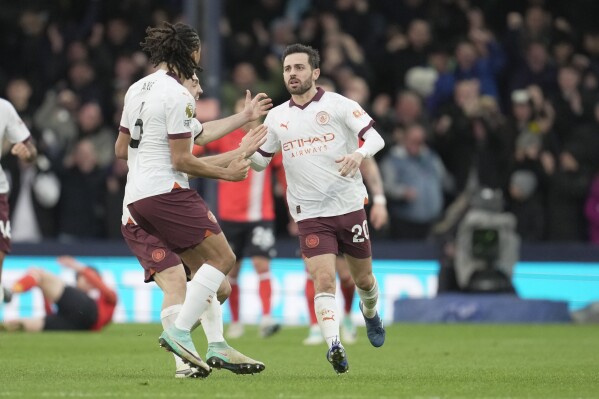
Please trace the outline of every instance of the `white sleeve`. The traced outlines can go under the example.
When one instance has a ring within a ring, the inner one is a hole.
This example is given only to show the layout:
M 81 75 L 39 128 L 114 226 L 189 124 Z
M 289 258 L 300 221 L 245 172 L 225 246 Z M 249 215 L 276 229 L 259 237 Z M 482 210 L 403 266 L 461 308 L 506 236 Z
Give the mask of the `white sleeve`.
M 362 135 L 364 142 L 362 146 L 356 151 L 364 156 L 364 158 L 371 158 L 379 151 L 383 148 L 385 144 L 384 139 L 380 135 L 375 129 L 371 127 Z
M 7 138 L 9 142 L 13 144 L 27 140 L 31 135 L 27 127 L 22 120 L 14 107 L 11 103 L 7 101 L 3 101 L 7 112 L 6 114 L 7 120 L 6 126 Z
M 251 162 L 250 166 L 253 170 L 260 171 L 264 170 L 270 162 L 275 154 L 281 150 L 280 142 L 272 124 L 269 123 L 270 112 L 263 123 L 267 126 L 266 142 L 249 158 Z
M 195 102 L 189 93 L 177 93 L 165 102 L 166 124 L 168 137 L 173 139 L 182 138 L 190 138 L 192 130 L 191 126 L 195 108 Z
M 119 127 L 119 132 L 130 135 L 132 133 L 130 132 L 131 128 L 130 123 L 128 115 L 129 114 L 128 103 L 129 94 L 131 89 L 129 89 L 125 95 L 123 108 L 120 122 Z
M 248 158 L 251 161 L 250 166 L 252 169 L 258 172 L 262 171 L 268 166 L 272 159 L 272 156 L 265 156 L 261 153 L 258 151 Z
M 191 121 L 191 126 L 192 136 L 194 140 L 194 141 L 202 134 L 203 130 L 203 126 L 200 121 L 195 118 L 194 117 Z
M 359 139 L 363 139 L 363 135 L 374 126 L 375 122 L 363 109 L 357 102 L 343 97 L 343 106 L 339 107 L 342 113 L 342 118 L 350 133 L 357 135 Z

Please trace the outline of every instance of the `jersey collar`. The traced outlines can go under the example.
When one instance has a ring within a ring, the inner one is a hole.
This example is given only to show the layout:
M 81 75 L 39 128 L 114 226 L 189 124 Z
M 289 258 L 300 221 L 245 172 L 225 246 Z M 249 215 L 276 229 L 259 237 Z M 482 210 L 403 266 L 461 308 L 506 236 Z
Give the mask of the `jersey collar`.
M 317 91 L 313 98 L 309 101 L 302 105 L 297 104 L 292 100 L 294 99 L 290 99 L 289 103 L 289 107 L 291 107 L 295 106 L 301 109 L 301 110 L 305 109 L 308 105 L 314 101 L 318 101 L 321 99 L 325 92 L 321 87 L 317 87 Z
M 166 74 L 166 75 L 171 77 L 176 80 L 179 84 L 183 84 L 182 83 L 178 76 L 175 74 L 171 72 L 167 71 Z

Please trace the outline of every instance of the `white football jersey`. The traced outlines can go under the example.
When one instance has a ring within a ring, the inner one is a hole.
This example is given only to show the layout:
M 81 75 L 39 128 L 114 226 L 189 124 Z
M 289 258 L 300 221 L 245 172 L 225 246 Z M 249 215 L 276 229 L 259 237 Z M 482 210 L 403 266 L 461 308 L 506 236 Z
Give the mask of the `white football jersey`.
M 132 180 L 131 169 L 137 156 L 139 140 L 138 132 L 134 132 L 132 133 L 138 137 L 131 137 L 132 142 L 128 147 L 128 152 L 127 163 L 129 170 L 125 187 L 122 210 L 122 224 L 125 225 L 130 221 L 136 224 L 136 222 L 128 209 L 127 205 L 133 201 L 130 200 L 131 196 L 131 185 L 130 181 Z M 203 128 L 200 122 L 195 117 L 192 121 L 192 133 L 195 138 L 200 135 Z M 123 129 L 122 125 L 120 129 Z M 129 134 L 131 133 L 125 130 Z
M 8 101 L 4 99 L 0 99 L 0 142 L 3 142 L 5 138 L 12 144 L 26 141 L 30 136 L 29 130 L 19 116 L 13 105 Z M 0 195 L 9 192 L 9 185 L 5 174 L 2 168 L 0 168 Z
M 311 218 L 336 216 L 362 209 L 367 199 L 367 193 L 359 170 L 354 177 L 342 177 L 339 171 L 340 165 L 336 160 L 357 150 L 359 138 L 374 125 L 374 121 L 357 102 L 335 93 L 326 92 L 319 87 L 317 93 L 309 103 L 299 106 L 291 100 L 280 105 L 269 111 L 264 123 L 268 126 L 267 141 L 258 151 L 264 156 L 271 156 L 278 151 L 282 151 L 284 168 L 288 185 L 287 198 L 289 210 L 295 221 Z
M 126 129 L 131 135 L 132 140 L 139 140 L 139 144 L 134 161 L 128 162 L 130 168 L 127 183 L 128 195 L 127 204 L 144 198 L 169 192 L 176 187 L 189 188 L 188 178 L 187 174 L 174 170 L 171 161 L 169 140 L 192 138 L 192 123 L 195 107 L 195 100 L 185 87 L 181 85 L 177 79 L 169 75 L 163 70 L 159 70 L 145 77 L 132 85 L 127 92 L 121 122 L 121 129 Z

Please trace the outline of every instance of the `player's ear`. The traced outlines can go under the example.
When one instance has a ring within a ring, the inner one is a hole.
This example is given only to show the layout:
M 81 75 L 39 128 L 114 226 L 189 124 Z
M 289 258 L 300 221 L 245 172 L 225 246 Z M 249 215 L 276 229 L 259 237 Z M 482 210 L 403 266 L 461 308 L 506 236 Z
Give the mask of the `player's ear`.
M 320 74 L 320 70 L 321 69 L 317 68 L 313 70 L 312 75 L 313 80 L 315 81 L 319 78 Z

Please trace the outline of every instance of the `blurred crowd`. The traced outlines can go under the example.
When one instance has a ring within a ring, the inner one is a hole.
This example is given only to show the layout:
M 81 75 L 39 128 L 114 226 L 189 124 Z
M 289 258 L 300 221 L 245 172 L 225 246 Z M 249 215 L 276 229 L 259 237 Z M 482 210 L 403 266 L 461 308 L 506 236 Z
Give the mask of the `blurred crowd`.
M 522 241 L 599 241 L 599 20 L 599 5 L 594 0 L 322 0 L 224 0 L 219 28 L 223 53 L 220 116 L 228 115 L 246 89 L 267 92 L 277 104 L 288 99 L 281 75 L 281 54 L 289 43 L 300 42 L 320 49 L 322 82 L 359 103 L 377 121 L 377 128 L 388 144 L 377 157 L 385 185 L 391 221 L 386 236 L 393 239 L 425 240 L 450 206 L 461 195 L 485 186 L 503 191 L 505 208 L 516 216 Z M 138 47 L 147 27 L 163 20 L 186 21 L 182 0 L 101 0 L 27 1 L 0 5 L 0 94 L 12 102 L 34 136 L 41 155 L 34 168 L 21 165 L 7 153 L 1 162 L 12 178 L 13 240 L 119 238 L 121 205 L 127 169 L 124 163 L 114 159 L 113 151 L 124 94 L 131 83 L 153 70 Z

